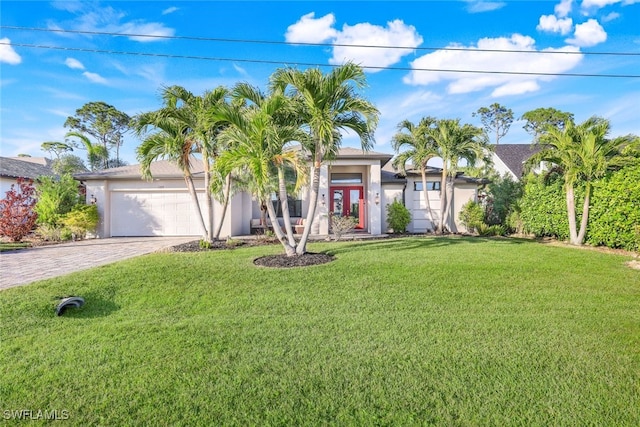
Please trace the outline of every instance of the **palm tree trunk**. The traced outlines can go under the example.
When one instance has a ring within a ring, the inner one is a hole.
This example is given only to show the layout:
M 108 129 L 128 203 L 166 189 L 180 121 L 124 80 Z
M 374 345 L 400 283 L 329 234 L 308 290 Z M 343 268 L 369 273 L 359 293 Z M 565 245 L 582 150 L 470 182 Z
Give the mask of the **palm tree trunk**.
M 207 240 L 207 229 L 203 217 L 200 205 L 196 191 L 191 174 L 185 174 L 185 181 L 189 192 L 195 205 L 198 216 L 202 230 L 203 239 Z
M 446 198 L 445 210 L 443 216 L 443 222 L 448 231 L 451 231 L 452 228 L 449 223 L 449 217 L 451 213 L 451 209 L 453 200 L 453 186 L 455 178 L 447 177 L 446 180 L 445 190 Z
M 285 250 L 286 256 L 296 256 L 296 248 L 288 244 L 286 237 L 283 233 L 280 227 L 278 222 L 276 213 L 272 203 L 268 202 L 266 205 L 268 214 L 271 221 L 274 232 L 276 236 L 283 246 Z
M 293 234 L 293 229 L 291 224 L 288 204 L 288 200 L 285 179 L 283 167 L 279 165 L 278 169 L 279 191 L 279 197 L 282 209 L 283 219 L 285 229 L 287 234 L 288 242 L 291 247 L 295 247 L 296 243 Z
M 575 206 L 574 189 L 571 184 L 566 184 L 566 194 L 567 212 L 569 225 L 570 237 L 570 243 L 574 245 L 579 245 L 576 227 Z
M 423 191 L 425 199 L 426 205 L 427 218 L 429 222 L 429 228 L 427 231 L 434 231 L 434 226 L 432 214 L 429 199 L 426 177 L 426 172 L 425 167 L 421 168 L 422 179 Z
M 225 219 L 229 201 L 230 197 L 231 187 L 231 174 L 228 174 L 225 179 L 225 188 L 223 191 L 223 200 L 222 211 L 217 228 L 213 236 L 213 240 L 218 240 L 220 235 L 221 230 Z
M 440 189 L 440 219 L 438 225 L 437 232 L 440 234 L 444 234 L 444 224 L 445 220 L 444 213 L 446 206 L 447 201 L 446 198 L 446 181 L 447 173 L 446 162 L 443 162 L 443 166 L 442 173 Z
M 577 236 L 576 245 L 582 245 L 586 234 L 587 224 L 588 224 L 589 208 L 590 200 L 591 186 L 590 182 L 586 182 L 585 199 L 583 205 L 582 218 L 579 232 Z
M 207 153 L 203 151 L 202 155 L 203 159 L 204 174 L 205 196 L 206 209 L 207 217 L 206 227 L 207 231 L 207 241 L 212 243 L 214 239 L 213 228 L 214 230 L 213 199 L 211 192 L 211 176 L 210 165 Z
M 296 248 L 296 255 L 303 255 L 306 251 L 306 246 L 311 229 L 312 221 L 314 217 L 317 206 L 320 178 L 320 173 L 322 154 L 318 148 L 316 152 L 312 174 L 312 183 L 309 196 L 309 206 L 302 236 Z

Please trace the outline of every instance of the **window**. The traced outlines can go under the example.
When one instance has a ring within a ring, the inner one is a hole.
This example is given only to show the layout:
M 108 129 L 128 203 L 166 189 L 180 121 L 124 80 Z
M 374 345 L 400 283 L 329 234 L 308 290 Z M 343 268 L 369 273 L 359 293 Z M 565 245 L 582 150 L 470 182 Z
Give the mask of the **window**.
M 290 217 L 302 217 L 302 200 L 297 200 L 290 197 L 288 199 L 288 208 Z M 278 199 L 272 200 L 273 206 L 276 212 L 277 217 L 279 218 L 283 217 L 282 207 Z
M 331 173 L 331 184 L 362 184 L 362 173 Z
M 440 181 L 427 181 L 427 190 L 430 191 L 439 191 L 440 189 Z M 423 191 L 422 181 L 414 181 L 414 191 Z

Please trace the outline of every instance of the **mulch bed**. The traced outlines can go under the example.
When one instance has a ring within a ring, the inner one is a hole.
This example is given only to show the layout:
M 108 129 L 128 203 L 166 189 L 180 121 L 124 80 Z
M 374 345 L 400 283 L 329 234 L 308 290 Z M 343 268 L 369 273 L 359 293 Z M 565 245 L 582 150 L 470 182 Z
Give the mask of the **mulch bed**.
M 323 253 L 305 253 L 304 255 L 298 256 L 293 256 L 289 257 L 283 254 L 277 255 L 272 255 L 260 257 L 254 260 L 254 264 L 262 267 L 283 268 L 302 267 L 323 264 L 333 261 L 336 257 Z
M 287 268 L 302 267 L 323 264 L 335 260 L 333 256 L 322 253 L 307 253 L 300 256 L 287 257 L 285 254 L 272 255 L 260 257 L 254 260 L 254 264 L 258 266 L 274 268 Z M 245 247 L 271 245 L 277 244 L 277 241 L 256 239 L 254 240 L 234 240 L 230 242 L 219 240 L 221 241 L 213 241 L 210 248 L 201 248 L 199 240 L 192 241 L 171 247 L 171 252 L 196 252 L 216 250 L 228 250 L 240 247 Z

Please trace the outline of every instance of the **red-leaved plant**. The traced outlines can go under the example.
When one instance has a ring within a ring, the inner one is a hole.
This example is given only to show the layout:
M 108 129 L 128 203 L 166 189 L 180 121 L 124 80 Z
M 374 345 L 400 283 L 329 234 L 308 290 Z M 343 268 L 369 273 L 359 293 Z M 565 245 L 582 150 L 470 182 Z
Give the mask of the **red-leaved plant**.
M 35 194 L 35 190 L 32 179 L 17 178 L 17 184 L 12 185 L 10 190 L 6 192 L 5 198 L 0 201 L 0 236 L 6 236 L 15 242 L 19 242 L 33 230 L 35 226 L 37 218 L 37 214 L 33 209 L 36 203 Z

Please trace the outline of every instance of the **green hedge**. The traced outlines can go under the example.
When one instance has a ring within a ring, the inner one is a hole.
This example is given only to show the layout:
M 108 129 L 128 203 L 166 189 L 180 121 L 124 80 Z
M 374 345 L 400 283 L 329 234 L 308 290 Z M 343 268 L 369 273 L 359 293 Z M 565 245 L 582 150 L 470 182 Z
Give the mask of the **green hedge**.
M 554 237 L 565 241 L 569 236 L 569 229 L 564 188 L 564 181 L 560 175 L 554 175 L 547 177 L 530 175 L 527 179 L 522 197 L 520 201 L 520 217 L 523 223 L 523 228 L 525 232 L 533 234 L 538 237 Z
M 586 241 L 593 245 L 603 245 L 613 248 L 620 248 L 633 251 L 640 250 L 640 165 L 636 165 L 625 168 L 613 173 L 595 183 L 591 203 L 590 215 Z

